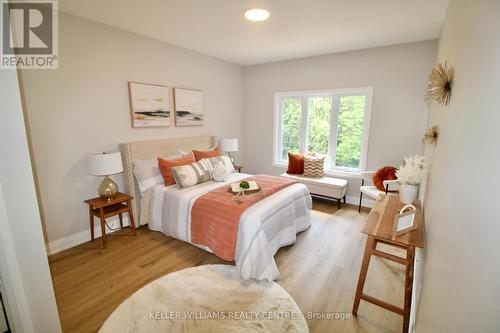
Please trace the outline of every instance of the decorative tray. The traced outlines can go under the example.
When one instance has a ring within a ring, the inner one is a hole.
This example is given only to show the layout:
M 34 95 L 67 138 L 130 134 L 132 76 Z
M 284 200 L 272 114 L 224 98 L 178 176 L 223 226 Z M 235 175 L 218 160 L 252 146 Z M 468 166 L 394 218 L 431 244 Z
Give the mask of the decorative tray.
M 243 191 L 243 194 L 250 194 L 259 192 L 261 190 L 258 186 L 255 181 L 247 181 L 249 186 L 248 188 L 242 188 L 240 187 L 241 181 L 240 183 L 236 183 L 230 184 L 229 188 L 228 189 L 231 193 L 236 194 L 242 193 Z

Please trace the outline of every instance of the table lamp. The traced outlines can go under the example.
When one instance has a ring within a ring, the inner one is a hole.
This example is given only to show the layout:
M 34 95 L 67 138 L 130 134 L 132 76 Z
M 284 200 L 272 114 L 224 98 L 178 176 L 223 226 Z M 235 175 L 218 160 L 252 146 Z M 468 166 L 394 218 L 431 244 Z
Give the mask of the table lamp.
M 111 175 L 121 173 L 123 169 L 122 161 L 120 152 L 108 153 L 101 152 L 97 153 L 93 153 L 88 156 L 88 173 L 95 176 L 105 176 L 98 188 L 98 194 L 109 201 L 118 193 L 118 185 L 108 176 Z
M 238 150 L 238 139 L 236 138 L 232 138 L 230 139 L 221 139 L 220 142 L 220 150 L 224 152 L 227 152 L 229 157 L 230 158 L 232 163 L 234 164 L 234 158 L 229 154 L 232 152 L 237 152 Z

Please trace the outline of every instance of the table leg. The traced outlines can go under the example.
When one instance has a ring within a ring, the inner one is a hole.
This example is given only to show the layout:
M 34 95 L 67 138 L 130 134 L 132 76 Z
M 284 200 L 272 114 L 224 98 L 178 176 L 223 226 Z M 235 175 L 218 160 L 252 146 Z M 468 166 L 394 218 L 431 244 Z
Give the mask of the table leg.
M 123 228 L 123 222 L 122 213 L 119 213 L 119 215 L 120 227 Z
M 102 247 L 105 248 L 106 248 L 106 230 L 105 223 L 104 212 L 103 208 L 100 208 L 100 217 L 102 236 Z
M 339 211 L 341 208 L 341 199 L 337 199 L 337 207 Z
M 90 224 L 91 240 L 94 241 L 94 215 L 93 208 L 90 204 L 89 206 L 89 212 Z
M 129 199 L 128 204 L 129 210 L 130 224 L 133 234 L 136 235 L 135 224 L 133 212 L 132 211 L 131 202 Z
M 405 283 L 404 304 L 403 327 L 403 333 L 407 333 L 409 329 L 409 322 L 411 310 L 412 293 L 413 279 L 414 268 L 415 246 L 407 246 L 407 260 L 405 276 Z
M 375 240 L 373 236 L 368 236 L 366 243 L 363 260 L 362 262 L 361 269 L 359 275 L 356 293 L 353 305 L 352 312 L 355 316 L 357 313 L 366 278 L 367 274 L 372 251 L 376 245 Z

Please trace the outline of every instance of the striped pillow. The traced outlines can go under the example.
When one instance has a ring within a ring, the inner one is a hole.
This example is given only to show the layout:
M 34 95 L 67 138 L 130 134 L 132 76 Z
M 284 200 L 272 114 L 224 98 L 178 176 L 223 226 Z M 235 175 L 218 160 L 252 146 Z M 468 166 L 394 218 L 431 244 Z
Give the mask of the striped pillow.
M 211 168 L 210 164 L 205 160 L 201 160 L 190 164 L 171 168 L 172 175 L 176 183 L 179 188 L 184 188 L 188 187 L 208 181 L 212 179 Z
M 304 171 L 303 176 L 310 177 L 323 177 L 324 175 L 323 164 L 324 166 L 324 157 L 316 157 L 304 156 Z

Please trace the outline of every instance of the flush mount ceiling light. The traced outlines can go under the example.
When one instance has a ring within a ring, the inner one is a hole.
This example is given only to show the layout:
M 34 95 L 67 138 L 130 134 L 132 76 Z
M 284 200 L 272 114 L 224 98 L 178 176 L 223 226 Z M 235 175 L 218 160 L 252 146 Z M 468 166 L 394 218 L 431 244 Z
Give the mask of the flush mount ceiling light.
M 263 21 L 268 19 L 270 15 L 268 11 L 264 9 L 255 8 L 253 9 L 246 10 L 244 14 L 247 19 L 251 21 Z

